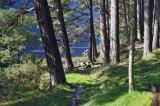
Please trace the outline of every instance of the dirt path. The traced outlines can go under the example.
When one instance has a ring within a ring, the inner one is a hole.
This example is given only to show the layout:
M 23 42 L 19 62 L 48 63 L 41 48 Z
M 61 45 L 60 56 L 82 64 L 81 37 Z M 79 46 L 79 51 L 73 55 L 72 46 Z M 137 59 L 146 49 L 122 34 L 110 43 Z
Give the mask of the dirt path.
M 160 93 L 156 92 L 155 91 L 153 99 L 153 103 L 152 106 L 160 106 Z
M 71 102 L 71 106 L 78 106 L 77 100 L 80 99 L 84 90 L 82 89 L 84 89 L 83 86 L 84 85 L 78 85 L 76 88 L 75 93 L 74 91 L 73 96 Z

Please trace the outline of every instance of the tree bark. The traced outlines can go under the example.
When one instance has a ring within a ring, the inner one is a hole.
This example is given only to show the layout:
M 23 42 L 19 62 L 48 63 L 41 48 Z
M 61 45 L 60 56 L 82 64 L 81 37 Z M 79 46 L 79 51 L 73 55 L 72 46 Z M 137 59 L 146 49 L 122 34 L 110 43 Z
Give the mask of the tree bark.
M 141 0 L 140 11 L 140 28 L 141 36 L 140 36 L 143 43 L 144 39 L 143 36 L 144 38 L 144 0 Z
M 124 7 L 123 11 L 124 9 L 124 14 L 125 26 L 125 34 L 128 40 L 128 45 L 130 40 L 129 34 L 129 30 L 127 17 L 127 13 L 126 10 L 127 12 L 126 7 L 126 0 L 123 0 L 123 9 Z
M 92 59 L 95 63 L 96 62 L 96 58 L 98 54 L 97 53 L 96 43 L 95 39 L 95 35 L 93 36 L 92 37 Z M 96 54 L 97 54 L 97 55 L 96 56 Z
M 61 38 L 62 37 L 61 41 L 62 39 L 62 46 L 64 53 L 65 62 L 66 66 L 65 64 L 66 67 L 64 68 L 68 69 L 72 69 L 74 66 L 72 61 L 70 49 L 69 45 L 69 41 L 68 38 L 65 24 L 64 19 L 63 12 L 61 4 L 61 1 L 59 0 L 54 0 L 56 11 L 58 21 L 59 21 L 61 33 L 62 34 Z
M 143 25 L 142 21 L 141 23 L 142 20 L 142 11 L 141 6 L 142 8 L 141 4 L 142 6 L 142 0 L 138 0 L 137 3 L 137 39 L 141 44 L 143 42 L 142 38 L 143 34 L 142 36 L 143 32 L 142 33 L 143 30 L 141 28 L 141 24 Z
M 94 27 L 94 22 L 92 20 L 93 25 L 92 23 L 93 27 L 93 39 L 92 44 L 93 42 L 93 47 L 94 59 L 97 57 L 98 57 L 97 47 L 96 42 L 95 34 Z M 95 62 L 97 61 L 95 60 L 94 60 Z M 92 14 L 93 16 L 93 13 Z
M 111 64 L 113 64 L 113 65 L 118 63 L 120 62 L 119 43 L 119 8 L 118 3 L 119 5 L 119 0 L 111 0 L 111 25 L 110 30 L 111 28 L 110 35 L 110 56 Z
M 100 31 L 101 45 L 101 57 L 103 62 L 103 66 L 105 66 L 108 62 L 109 64 L 109 39 L 108 41 L 109 38 L 107 34 L 107 32 L 106 28 L 107 30 L 106 25 L 106 19 L 105 4 L 105 0 L 100 0 Z
M 92 57 L 94 56 L 92 55 L 93 51 L 92 40 L 93 40 L 91 35 L 90 33 L 89 40 L 89 47 L 88 58 L 92 65 L 94 64 L 94 61 Z
M 137 22 L 136 19 L 137 21 L 137 14 L 136 16 L 137 12 L 136 9 L 137 11 L 137 0 L 130 0 L 130 8 L 131 6 L 130 10 L 133 11 L 134 11 L 134 13 L 130 13 L 130 17 L 131 15 L 130 20 L 130 26 L 131 30 L 130 35 L 130 39 L 129 54 L 129 65 L 128 70 L 129 84 L 129 93 L 133 92 L 134 90 L 134 76 L 133 72 L 134 68 L 133 70 L 134 56 L 134 41 L 136 40 L 135 37 L 137 34 L 137 29 L 136 31 L 137 27 L 137 24 L 136 26 Z
M 108 52 L 110 52 L 110 18 L 109 5 L 109 0 L 106 0 L 106 19 L 107 17 L 106 21 L 107 19 L 106 23 L 107 31 L 108 39 L 108 43 L 109 47 L 108 45 L 109 49 L 108 47 Z
M 153 12 L 152 5 L 153 7 L 152 2 L 154 1 L 149 0 L 145 0 L 144 3 L 144 44 L 143 57 L 147 57 L 152 51 L 152 41 L 151 43 L 152 37 L 152 16 Z
M 93 10 L 93 1 L 91 0 L 90 3 L 91 1 L 90 8 L 91 6 L 90 11 L 92 11 L 90 14 L 92 18 L 91 18 L 90 22 L 91 21 L 92 28 L 92 32 L 93 36 L 92 34 L 93 38 L 92 44 L 93 46 L 93 60 L 96 62 L 95 58 L 98 57 L 97 47 L 96 42 L 95 34 L 94 25 Z
M 158 17 L 158 13 L 159 11 L 157 7 L 160 6 L 158 2 L 159 2 L 159 0 L 155 0 L 154 13 L 155 17 L 154 22 L 154 28 L 153 32 L 154 30 L 153 35 L 152 49 L 153 50 L 157 48 L 159 48 L 159 26 Z
M 153 32 L 154 34 L 154 28 L 155 16 L 155 4 L 156 0 L 153 0 L 154 4 L 153 8 L 153 12 L 152 23 L 152 33 L 154 36 Z
M 160 12 L 158 11 L 157 13 L 158 18 L 158 22 L 160 22 Z M 157 5 L 158 5 L 159 5 L 159 6 L 157 6 L 157 9 L 158 10 L 160 10 L 160 3 L 160 1 L 159 0 Z
M 133 30 L 135 29 L 131 28 L 130 38 L 130 42 L 129 53 L 129 65 L 128 70 L 129 84 L 129 93 L 133 92 L 134 90 L 134 83 L 133 79 L 134 81 L 133 76 L 133 62 L 134 62 L 133 58 L 134 48 L 133 44 L 134 45 L 133 43 L 134 37 L 133 33 L 134 35 Z
M 40 29 L 42 41 L 44 46 L 46 58 L 47 60 L 47 64 L 49 69 L 50 79 L 50 87 L 52 88 L 56 85 L 60 83 L 66 83 L 66 80 L 63 68 L 61 59 L 60 54 L 58 47 L 57 41 L 55 36 L 55 32 L 52 23 L 51 16 L 49 11 L 48 4 L 47 0 L 34 0 L 34 6 L 37 18 L 38 24 Z
M 93 12 L 92 8 L 93 10 L 92 0 L 89 0 L 89 10 L 90 16 L 89 14 L 90 22 L 90 39 L 89 43 L 90 41 L 89 46 L 89 59 L 92 64 L 94 64 L 95 60 L 95 58 L 96 47 L 95 38 L 94 30 L 93 17 Z

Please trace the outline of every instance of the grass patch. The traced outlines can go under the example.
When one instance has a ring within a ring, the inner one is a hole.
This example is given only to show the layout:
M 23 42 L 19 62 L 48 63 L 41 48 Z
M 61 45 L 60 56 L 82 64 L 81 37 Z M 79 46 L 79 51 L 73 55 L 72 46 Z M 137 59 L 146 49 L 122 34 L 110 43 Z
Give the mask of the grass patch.
M 74 84 L 89 84 L 93 83 L 92 78 L 88 75 L 84 75 L 86 74 L 82 75 L 79 73 L 71 73 L 66 75 L 67 82 Z
M 107 106 L 151 106 L 152 102 L 152 94 L 147 92 L 134 92 L 130 94 L 127 93 L 118 98 L 117 100 L 112 103 L 107 104 Z
M 107 96 L 103 97 L 106 99 L 98 98 L 93 98 L 92 101 L 91 101 L 83 106 L 94 106 L 92 105 L 101 106 L 151 106 L 152 100 L 152 94 L 150 93 L 144 92 L 140 93 L 142 92 L 134 92 L 130 94 L 128 93 L 126 93 L 119 97 L 115 100 L 114 101 L 114 96 L 111 97 L 113 98 L 111 102 Z M 108 104 L 107 102 L 108 100 Z
M 31 92 L 29 92 L 33 94 L 29 96 L 29 95 L 25 97 L 18 99 L 8 101 L 4 101 L 0 103 L 0 105 L 5 106 L 69 106 L 70 104 L 70 102 L 69 102 L 72 96 L 72 93 L 69 86 L 64 85 L 60 85 L 55 88 L 54 87 L 54 91 L 46 92 L 42 92 L 38 91 L 35 93 Z
M 92 70 L 92 71 L 88 73 L 76 71 L 68 73 L 66 75 L 67 82 L 72 83 L 70 84 L 76 85 L 83 84 L 84 88 L 84 92 L 81 99 L 77 100 L 80 105 L 89 106 L 149 106 L 151 105 L 153 96 L 151 92 L 147 91 L 148 87 L 147 82 L 144 81 L 143 78 L 142 74 L 144 74 L 150 83 L 158 87 L 160 84 L 159 85 L 160 75 L 159 71 L 160 63 L 160 49 L 156 51 L 153 52 L 155 53 L 151 55 L 143 60 L 139 61 L 142 57 L 142 52 L 140 51 L 135 52 L 135 56 L 136 62 L 134 66 L 134 72 L 135 92 L 134 92 L 130 94 L 128 92 L 128 72 L 127 53 L 123 55 L 122 55 L 121 59 L 123 59 L 122 63 L 116 66 L 108 66 Z M 46 92 L 37 91 L 33 92 L 29 92 L 28 95 L 31 95 L 20 99 L 12 101 L 5 101 L 5 103 L 0 102 L 0 105 L 4 105 L 23 106 L 70 106 L 71 104 L 70 100 L 72 99 L 73 93 L 73 89 L 66 85 L 60 85 L 55 88 L 53 92 L 45 91 Z M 43 75 L 42 79 L 43 78 L 48 80 L 48 75 Z M 75 61 L 79 60 L 78 57 Z
M 135 52 L 135 56 L 136 62 L 135 67 L 134 65 L 135 92 L 128 94 L 128 69 L 127 62 L 116 66 L 110 66 L 109 68 L 105 68 L 95 72 L 92 76 L 95 82 L 91 84 L 85 85 L 86 87 L 84 96 L 80 103 L 84 105 L 85 106 L 94 106 L 92 105 L 101 106 L 150 106 L 152 103 L 153 94 L 149 91 L 148 90 L 148 83 L 143 80 L 142 74 L 144 74 L 147 78 L 149 82 L 150 83 L 156 86 L 160 86 L 159 80 L 160 76 L 159 70 L 160 62 L 159 60 L 160 56 L 160 50 L 157 50 L 147 58 L 143 60 L 138 62 L 142 57 L 142 52 L 140 51 Z M 121 58 L 125 59 L 123 61 L 125 62 L 127 56 L 124 54 Z

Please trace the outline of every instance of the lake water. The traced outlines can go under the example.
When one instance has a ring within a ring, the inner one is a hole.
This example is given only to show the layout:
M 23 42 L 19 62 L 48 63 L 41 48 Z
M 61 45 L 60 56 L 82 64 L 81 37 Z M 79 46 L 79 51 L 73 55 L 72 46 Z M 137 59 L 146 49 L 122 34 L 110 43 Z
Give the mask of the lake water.
M 70 44 L 71 55 L 74 57 L 77 56 L 81 56 L 83 52 L 89 48 L 88 43 L 89 42 L 78 42 L 74 44 Z M 30 45 L 28 45 L 25 50 L 22 51 L 21 54 L 26 53 L 33 54 L 37 54 L 42 58 L 46 57 L 45 56 L 44 49 L 42 45 L 41 46 L 35 45 L 36 46 Z M 98 45 L 100 41 L 99 42 L 99 37 L 96 37 L 96 41 L 97 45 Z M 61 55 L 63 55 L 62 53 Z

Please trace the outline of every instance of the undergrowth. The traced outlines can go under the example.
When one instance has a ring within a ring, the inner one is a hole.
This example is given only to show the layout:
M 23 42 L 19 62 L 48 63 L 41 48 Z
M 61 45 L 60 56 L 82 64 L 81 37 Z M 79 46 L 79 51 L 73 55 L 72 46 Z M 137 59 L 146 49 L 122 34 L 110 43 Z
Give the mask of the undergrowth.
M 141 51 L 139 51 L 135 52 L 135 57 L 136 61 L 134 67 L 134 77 L 135 91 L 129 95 L 128 90 L 128 72 L 127 53 L 122 55 L 121 60 L 122 58 L 122 62 L 118 65 L 114 66 L 99 67 L 98 69 L 90 70 L 90 72 L 74 71 L 66 74 L 66 76 L 67 82 L 76 85 L 82 84 L 84 87 L 84 92 L 82 96 L 78 101 L 79 106 L 80 105 L 89 106 L 150 106 L 152 102 L 153 94 L 149 91 L 149 87 L 148 83 L 152 84 L 158 88 L 160 87 L 159 81 L 160 75 L 159 71 L 160 63 L 160 49 L 155 51 L 154 50 L 154 54 L 140 61 L 139 61 L 142 57 L 142 55 Z M 14 100 L 10 99 L 3 100 L 3 102 L 0 102 L 0 105 L 26 106 L 69 106 L 71 105 L 71 101 L 73 94 L 74 89 L 67 85 L 59 85 L 51 92 L 47 90 L 45 91 L 42 90 L 38 88 L 38 90 L 34 89 L 30 90 L 29 94 L 18 99 L 15 98 Z M 41 73 L 43 77 L 40 77 L 44 80 L 39 82 L 43 83 L 46 82 L 46 84 L 49 80 L 49 75 L 45 73 Z M 149 82 L 144 81 L 142 75 L 145 75 Z M 18 90 L 21 91 L 21 89 Z M 20 93 L 19 96 L 21 95 Z

